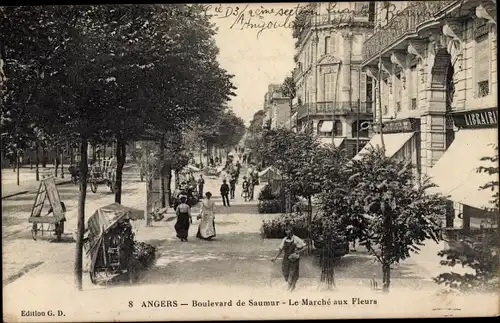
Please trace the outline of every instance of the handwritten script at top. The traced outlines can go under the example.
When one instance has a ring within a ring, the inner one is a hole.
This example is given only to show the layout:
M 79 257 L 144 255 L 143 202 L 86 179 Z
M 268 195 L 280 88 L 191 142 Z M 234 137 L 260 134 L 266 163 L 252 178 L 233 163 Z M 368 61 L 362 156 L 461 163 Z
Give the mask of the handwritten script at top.
M 257 38 L 266 30 L 285 28 L 294 28 L 296 23 L 295 16 L 302 14 L 309 16 L 315 16 L 321 19 L 328 19 L 328 22 L 334 24 L 341 24 L 350 22 L 355 15 L 368 15 L 368 8 L 361 8 L 361 10 L 356 11 L 349 9 L 340 9 L 336 8 L 336 3 L 332 3 L 326 10 L 326 14 L 321 15 L 317 14 L 315 10 L 299 4 L 294 7 L 288 8 L 271 8 L 264 5 L 249 7 L 249 4 L 243 6 L 229 5 L 204 5 L 205 14 L 216 19 L 226 19 L 230 20 L 230 29 L 237 30 L 241 30 L 252 29 L 257 31 Z M 304 28 L 311 24 L 308 20 L 300 21 L 297 27 Z

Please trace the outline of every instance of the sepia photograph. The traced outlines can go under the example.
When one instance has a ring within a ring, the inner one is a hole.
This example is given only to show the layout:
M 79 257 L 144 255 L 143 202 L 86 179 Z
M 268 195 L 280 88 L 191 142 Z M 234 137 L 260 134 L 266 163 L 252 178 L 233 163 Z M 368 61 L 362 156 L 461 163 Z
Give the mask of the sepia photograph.
M 3 322 L 77 322 L 253 320 L 491 317 L 500 316 L 500 261 L 497 58 L 497 4 L 495 0 L 443 0 L 439 1 L 381 1 L 202 3 L 31 5 L 7 4 L 0 6 L 0 63 Z

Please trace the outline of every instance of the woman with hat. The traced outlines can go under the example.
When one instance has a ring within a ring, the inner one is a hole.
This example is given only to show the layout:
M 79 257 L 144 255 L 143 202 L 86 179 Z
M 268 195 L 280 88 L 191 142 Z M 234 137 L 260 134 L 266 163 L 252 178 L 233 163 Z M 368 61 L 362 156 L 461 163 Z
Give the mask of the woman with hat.
M 284 254 L 282 264 L 282 273 L 284 278 L 288 283 L 288 290 L 291 291 L 295 290 L 296 283 L 299 277 L 300 259 L 300 253 L 304 251 L 306 247 L 305 242 L 294 234 L 293 227 L 290 223 L 285 228 L 285 232 L 286 236 L 281 242 L 278 253 L 272 260 L 274 262 L 283 252 Z
M 180 199 L 180 203 L 176 209 L 177 221 L 174 227 L 176 231 L 178 238 L 182 241 L 189 241 L 187 240 L 190 225 L 192 222 L 191 214 L 191 210 L 190 206 L 186 203 L 187 197 L 181 194 Z
M 216 236 L 215 227 L 215 204 L 211 198 L 212 194 L 210 192 L 205 193 L 206 199 L 201 201 L 201 208 L 200 213 L 197 218 L 201 220 L 199 226 L 197 234 L 197 238 L 209 240 Z

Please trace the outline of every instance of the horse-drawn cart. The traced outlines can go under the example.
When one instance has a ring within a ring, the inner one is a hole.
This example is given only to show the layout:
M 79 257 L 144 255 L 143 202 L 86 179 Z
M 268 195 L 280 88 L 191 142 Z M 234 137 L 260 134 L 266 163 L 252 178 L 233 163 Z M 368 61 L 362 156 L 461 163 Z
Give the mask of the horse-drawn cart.
M 112 193 L 116 192 L 115 191 L 116 185 L 116 164 L 113 160 L 109 159 L 107 160 L 103 160 L 102 165 L 98 164 L 89 165 L 89 169 L 87 178 L 87 182 L 89 185 L 92 192 L 96 194 L 99 184 L 104 184 L 109 187 Z M 79 166 L 73 165 L 67 168 L 70 173 L 73 184 L 79 184 L 80 180 L 80 171 Z
M 104 160 L 102 166 L 97 165 L 93 165 L 90 169 L 89 176 L 89 182 L 92 193 L 96 193 L 99 184 L 103 184 L 107 185 L 110 189 L 113 194 L 115 192 L 116 184 L 116 165 L 113 165 L 112 160 Z

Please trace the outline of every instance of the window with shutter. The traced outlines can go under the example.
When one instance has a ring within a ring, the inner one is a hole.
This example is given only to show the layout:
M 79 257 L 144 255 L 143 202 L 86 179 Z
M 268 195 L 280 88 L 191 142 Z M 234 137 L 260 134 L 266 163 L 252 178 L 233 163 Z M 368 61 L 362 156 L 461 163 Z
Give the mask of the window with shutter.
M 360 102 L 365 102 L 366 98 L 366 86 L 367 78 L 366 73 L 364 73 L 360 71 L 360 76 L 361 78 L 360 83 L 360 87 L 359 91 L 360 95 L 359 96 Z
M 325 37 L 324 42 L 324 54 L 329 54 L 331 49 L 330 47 L 331 45 L 331 38 L 332 37 L 329 36 Z
M 353 102 L 357 101 L 360 96 L 359 95 L 359 72 L 361 72 L 357 69 L 351 69 L 351 99 Z
M 366 102 L 373 102 L 373 79 L 370 77 L 366 76 Z
M 478 32 L 483 30 L 483 26 L 476 25 L 476 35 L 474 52 L 475 60 L 475 68 L 476 90 L 476 97 L 479 98 L 487 96 L 490 94 L 490 65 L 491 61 L 490 54 L 489 38 L 489 34 L 484 32 Z
M 325 73 L 323 79 L 323 90 L 324 96 L 323 100 L 326 101 L 332 101 L 333 99 L 333 73 Z

